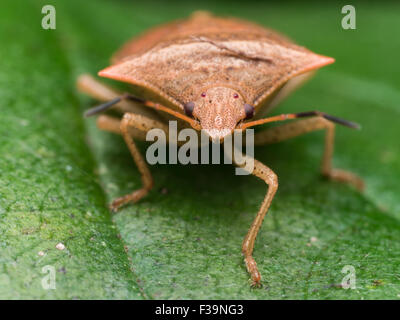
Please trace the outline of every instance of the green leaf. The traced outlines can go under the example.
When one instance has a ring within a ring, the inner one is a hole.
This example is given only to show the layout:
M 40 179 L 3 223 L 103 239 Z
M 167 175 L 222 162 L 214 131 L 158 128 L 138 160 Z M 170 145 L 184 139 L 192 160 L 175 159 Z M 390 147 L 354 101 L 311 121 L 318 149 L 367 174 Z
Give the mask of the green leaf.
M 121 299 L 159 298 L 234 299 L 393 299 L 399 298 L 400 202 L 400 154 L 398 118 L 400 111 L 400 82 L 394 71 L 399 47 L 397 39 L 399 3 L 356 4 L 357 30 L 341 29 L 341 5 L 313 3 L 267 4 L 243 2 L 203 2 L 201 7 L 187 2 L 168 2 L 84 1 L 64 1 L 10 1 L 1 5 L 0 16 L 0 180 L 0 298 Z M 253 255 L 263 276 L 263 289 L 251 289 L 241 254 L 241 243 L 267 190 L 265 183 L 251 176 L 235 176 L 233 166 L 161 165 L 150 167 L 156 184 L 154 190 L 140 202 L 126 207 L 112 217 L 106 206 L 111 200 L 140 186 L 140 176 L 121 137 L 99 131 L 92 120 L 83 120 L 81 113 L 95 102 L 77 93 L 74 82 L 79 73 L 88 72 L 94 74 L 108 64 L 109 57 L 124 41 L 154 25 L 189 15 L 195 9 L 206 9 L 222 15 L 238 16 L 279 30 L 316 52 L 337 58 L 336 63 L 320 71 L 314 79 L 284 102 L 275 113 L 317 109 L 363 124 L 361 132 L 338 127 L 334 155 L 335 166 L 356 172 L 366 180 L 367 190 L 362 195 L 348 186 L 322 180 L 318 174 L 323 145 L 323 132 L 317 132 L 275 145 L 256 148 L 255 157 L 270 167 L 279 175 L 279 189 L 257 239 Z M 41 7 L 50 2 L 57 10 L 57 30 L 41 29 Z M 346 275 L 341 269 L 349 264 L 356 270 L 356 289 L 342 289 L 339 284 Z M 56 269 L 56 290 L 45 290 L 41 283 L 48 274 L 41 271 L 47 265 Z M 55 248 L 60 242 L 66 247 L 63 251 Z

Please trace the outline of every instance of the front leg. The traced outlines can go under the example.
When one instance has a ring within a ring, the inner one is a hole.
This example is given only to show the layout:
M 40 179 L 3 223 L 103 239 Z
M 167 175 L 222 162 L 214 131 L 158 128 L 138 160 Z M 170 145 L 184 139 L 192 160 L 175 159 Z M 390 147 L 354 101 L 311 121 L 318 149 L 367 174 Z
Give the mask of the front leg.
M 129 202 L 137 202 L 147 194 L 151 189 L 153 185 L 153 179 L 145 161 L 136 146 L 133 139 L 145 140 L 146 133 L 153 128 L 158 128 L 168 133 L 168 126 L 160 121 L 158 117 L 150 110 L 144 106 L 128 100 L 120 98 L 122 94 L 99 82 L 89 75 L 81 75 L 77 80 L 77 85 L 78 89 L 92 97 L 103 101 L 112 100 L 119 98 L 119 102 L 115 104 L 115 109 L 124 115 L 122 120 L 105 115 L 100 115 L 97 120 L 97 125 L 100 129 L 122 135 L 141 174 L 141 179 L 143 184 L 142 188 L 122 197 L 115 199 L 110 206 L 113 211 L 117 211 L 121 206 Z
M 252 286 L 257 287 L 261 285 L 261 276 L 258 270 L 257 265 L 252 255 L 256 238 L 264 218 L 268 210 L 278 188 L 278 180 L 277 176 L 270 168 L 258 161 L 254 159 L 254 169 L 250 173 L 265 181 L 268 186 L 268 190 L 266 194 L 259 210 L 242 244 L 242 250 L 246 267 L 251 277 L 252 282 Z M 243 167 L 243 165 L 239 165 L 235 162 L 237 166 Z
M 131 193 L 114 200 L 111 205 L 111 209 L 115 212 L 123 205 L 129 202 L 137 202 L 146 195 L 153 188 L 153 179 L 146 163 L 139 151 L 130 133 L 129 128 L 132 127 L 140 130 L 146 132 L 154 128 L 160 129 L 167 133 L 168 133 L 168 127 L 164 124 L 152 119 L 147 118 L 143 116 L 130 113 L 126 113 L 123 117 L 120 124 L 120 131 L 140 172 L 143 187 Z
M 255 145 L 260 145 L 280 142 L 312 131 L 321 130 L 326 129 L 325 142 L 325 146 L 322 160 L 321 171 L 322 175 L 332 180 L 349 183 L 361 191 L 364 189 L 364 185 L 363 180 L 356 175 L 350 172 L 332 167 L 332 161 L 334 145 L 335 124 L 321 117 L 304 119 L 271 128 L 256 134 L 254 140 Z

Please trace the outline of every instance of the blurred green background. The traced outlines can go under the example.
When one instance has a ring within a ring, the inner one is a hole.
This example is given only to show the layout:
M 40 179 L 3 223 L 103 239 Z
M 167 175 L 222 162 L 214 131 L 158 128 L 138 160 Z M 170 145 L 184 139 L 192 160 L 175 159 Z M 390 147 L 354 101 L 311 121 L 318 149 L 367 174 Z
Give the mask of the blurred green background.
M 0 5 L 0 298 L 7 299 L 264 299 L 399 299 L 400 295 L 400 198 L 400 146 L 399 142 L 400 90 L 398 54 L 399 50 L 400 4 L 395 2 L 352 2 L 356 9 L 357 30 L 341 29 L 341 9 L 347 2 L 323 2 L 181 1 L 142 1 L 68 0 L 63 1 L 5 0 Z M 240 250 L 242 241 L 266 192 L 266 185 L 252 176 L 235 176 L 232 166 L 159 165 L 151 168 L 155 181 L 155 189 L 138 204 L 128 206 L 112 217 L 107 208 L 110 200 L 140 186 L 140 176 L 121 137 L 96 130 L 93 119 L 83 120 L 81 112 L 96 103 L 75 91 L 75 78 L 83 72 L 93 74 L 108 65 L 110 55 L 131 37 L 157 24 L 184 17 L 199 8 L 221 15 L 241 17 L 278 30 L 315 52 L 334 57 L 336 63 L 321 70 L 315 78 L 285 101 L 275 112 L 303 111 L 317 109 L 361 123 L 363 128 L 360 132 L 338 127 L 334 162 L 335 166 L 353 171 L 365 179 L 368 188 L 363 195 L 347 186 L 322 180 L 318 174 L 323 145 L 323 132 L 316 132 L 277 145 L 256 148 L 256 158 L 270 166 L 279 175 L 280 187 L 256 241 L 254 255 L 263 277 L 263 288 L 250 289 Z M 57 30 L 43 30 L 41 7 L 51 3 L 56 7 Z M 345 265 L 354 266 L 356 273 L 356 289 L 345 290 L 339 285 L 346 274 L 341 272 Z M 45 290 L 42 286 L 44 266 L 54 266 L 56 273 L 56 290 Z M 54 248 L 59 243 L 66 245 L 64 251 Z

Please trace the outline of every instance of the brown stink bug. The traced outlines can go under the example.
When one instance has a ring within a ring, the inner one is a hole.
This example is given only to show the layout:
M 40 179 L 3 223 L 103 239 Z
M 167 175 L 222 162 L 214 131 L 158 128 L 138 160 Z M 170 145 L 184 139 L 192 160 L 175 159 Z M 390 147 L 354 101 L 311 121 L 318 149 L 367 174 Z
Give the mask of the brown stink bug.
M 204 129 L 211 139 L 221 141 L 236 129 L 244 129 L 269 122 L 300 118 L 308 118 L 292 122 L 257 133 L 254 138 L 255 145 L 275 143 L 315 130 L 326 130 L 325 150 L 322 161 L 322 174 L 330 179 L 351 183 L 359 189 L 363 188 L 363 181 L 352 173 L 332 168 L 331 161 L 333 150 L 335 123 L 357 129 L 357 124 L 317 111 L 313 111 L 269 117 L 263 117 L 280 101 L 309 77 L 316 69 L 335 62 L 333 58 L 316 54 L 295 44 L 285 37 L 273 31 L 245 21 L 215 17 L 205 12 L 197 12 L 188 19 L 174 22 L 152 29 L 124 45 L 113 57 L 111 66 L 99 72 L 101 76 L 133 84 L 132 90 L 141 98 L 126 93 L 121 94 L 103 85 L 86 74 L 78 78 L 78 88 L 93 97 L 107 102 L 86 112 L 87 117 L 110 109 L 122 113 L 122 118 L 103 114 L 97 118 L 98 128 L 122 135 L 141 174 L 143 187 L 112 202 L 111 207 L 114 211 L 128 202 L 136 202 L 146 195 L 153 186 L 153 179 L 146 163 L 134 143 L 134 139 L 144 140 L 146 132 L 156 127 L 168 132 L 167 120 L 172 119 L 178 120 L 179 128 L 191 127 L 197 130 Z M 252 254 L 256 236 L 278 187 L 278 178 L 270 168 L 254 159 L 254 170 L 250 173 L 267 182 L 268 190 L 257 214 L 243 242 L 242 251 L 247 269 L 254 285 L 260 285 L 261 277 Z

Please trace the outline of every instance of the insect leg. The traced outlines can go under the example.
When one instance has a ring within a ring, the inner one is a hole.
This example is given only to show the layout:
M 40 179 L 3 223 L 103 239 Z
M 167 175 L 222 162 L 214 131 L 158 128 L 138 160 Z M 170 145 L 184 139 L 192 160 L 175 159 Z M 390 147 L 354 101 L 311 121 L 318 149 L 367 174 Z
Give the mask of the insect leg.
M 261 276 L 259 272 L 255 261 L 252 255 L 254 247 L 255 240 L 264 218 L 268 210 L 276 192 L 278 188 L 278 177 L 270 168 L 258 161 L 254 159 L 254 169 L 252 172 L 252 174 L 265 181 L 268 186 L 268 190 L 263 201 L 259 210 L 246 236 L 243 241 L 242 246 L 242 252 L 244 256 L 244 260 L 248 271 L 251 276 L 252 286 L 260 286 Z
M 131 193 L 116 199 L 112 202 L 111 207 L 112 211 L 117 211 L 121 206 L 129 202 L 137 202 L 146 195 L 153 188 L 153 179 L 146 163 L 135 143 L 129 130 L 132 127 L 146 132 L 154 128 L 158 128 L 168 133 L 168 126 L 155 120 L 131 113 L 126 113 L 123 117 L 120 124 L 120 131 L 128 147 L 141 175 L 143 187 Z
M 99 115 L 96 123 L 98 128 L 102 130 L 110 132 L 121 135 L 121 128 L 120 130 L 121 120 L 118 118 L 106 115 Z M 142 141 L 146 141 L 146 132 L 141 130 L 134 127 L 129 127 L 129 131 L 132 138 L 135 139 Z
M 304 119 L 268 129 L 256 134 L 254 140 L 255 145 L 267 144 L 280 142 L 312 131 L 321 130 L 326 130 L 325 141 L 325 147 L 323 156 L 321 169 L 322 175 L 330 179 L 338 181 L 350 183 L 359 190 L 362 191 L 364 187 L 363 181 L 356 174 L 342 170 L 332 168 L 332 160 L 334 145 L 335 124 L 321 117 Z

